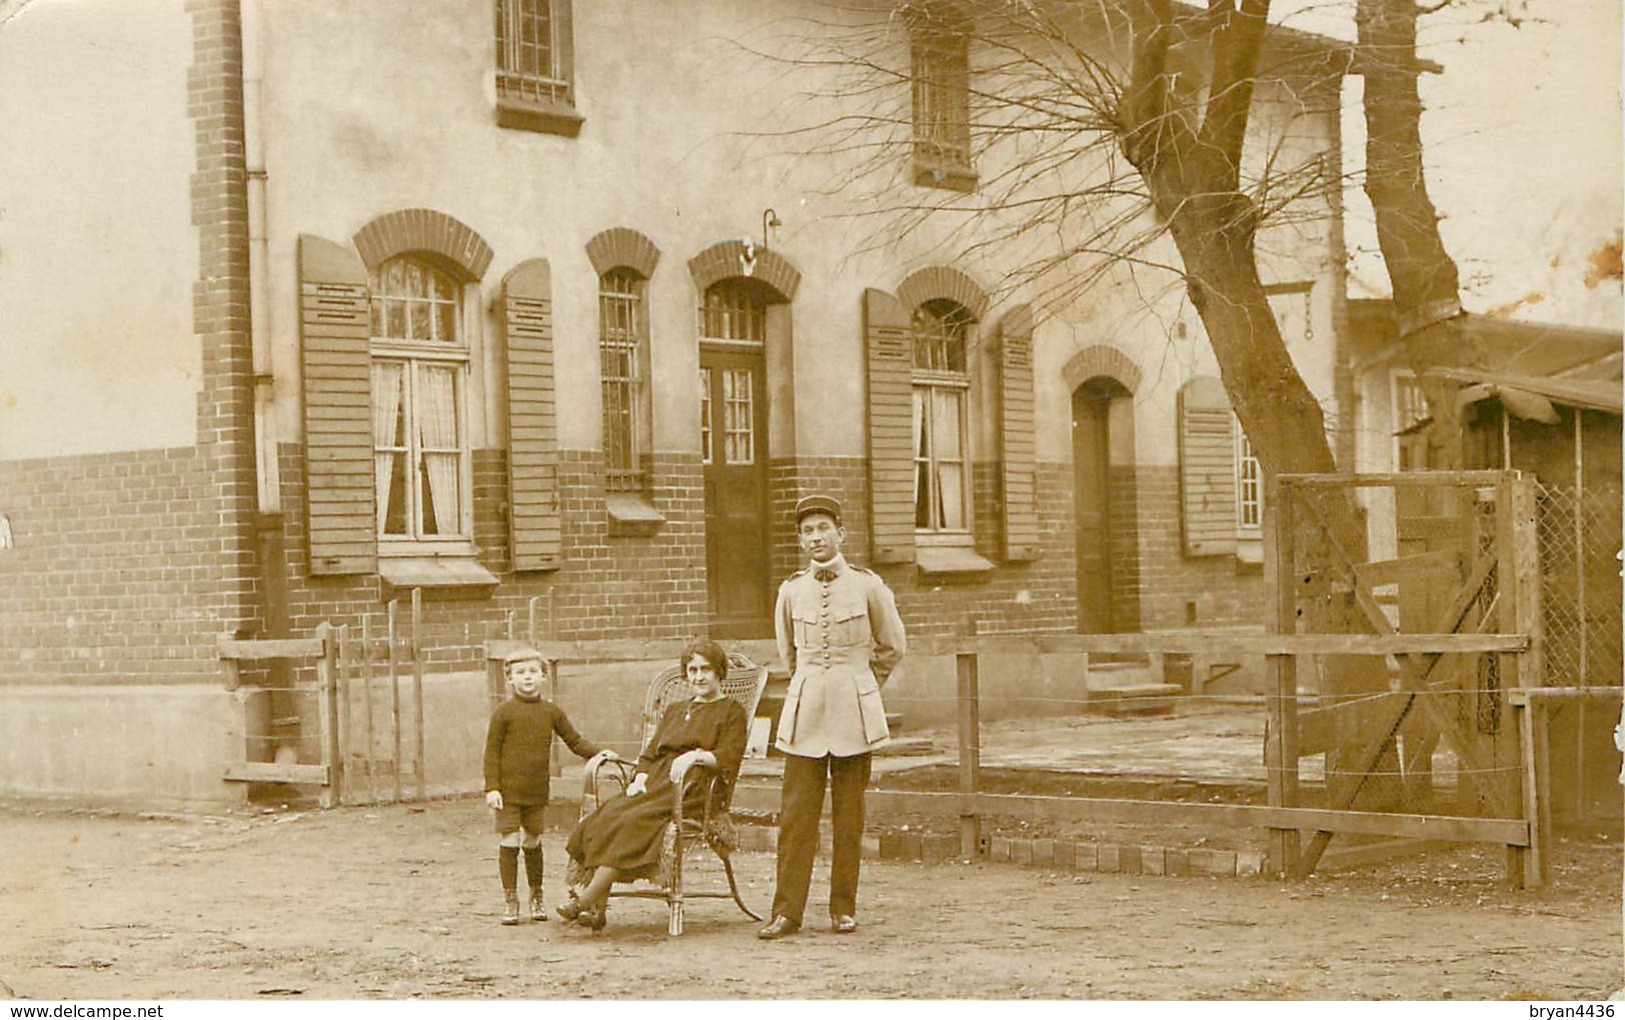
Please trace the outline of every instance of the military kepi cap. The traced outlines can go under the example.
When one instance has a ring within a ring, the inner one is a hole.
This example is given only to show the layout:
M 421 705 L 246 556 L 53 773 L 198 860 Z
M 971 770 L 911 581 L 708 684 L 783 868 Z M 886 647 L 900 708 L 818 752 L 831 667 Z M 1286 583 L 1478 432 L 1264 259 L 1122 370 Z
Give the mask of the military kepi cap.
M 795 512 L 795 519 L 797 526 L 805 515 L 816 513 L 823 513 L 832 517 L 838 524 L 841 520 L 841 510 L 840 503 L 832 497 L 824 494 L 811 494 L 801 498 L 796 505 Z

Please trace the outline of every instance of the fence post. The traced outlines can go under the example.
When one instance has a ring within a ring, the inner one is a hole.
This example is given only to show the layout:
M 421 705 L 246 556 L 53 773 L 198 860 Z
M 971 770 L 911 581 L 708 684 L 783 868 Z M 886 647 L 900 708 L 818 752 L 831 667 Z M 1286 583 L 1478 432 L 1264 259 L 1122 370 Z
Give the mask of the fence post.
M 372 641 L 370 626 L 370 614 L 363 614 L 361 622 L 362 626 L 363 696 L 363 709 L 365 713 L 366 769 L 368 801 L 375 803 L 378 799 L 376 785 L 376 756 L 373 695 L 374 679 Z
M 397 647 L 397 621 L 398 599 L 392 599 L 388 604 L 387 629 L 388 672 L 390 681 L 393 746 L 392 768 L 394 802 L 403 800 L 401 770 L 401 753 L 400 694 Z
M 322 808 L 332 808 L 339 802 L 342 782 L 342 761 L 340 757 L 337 709 L 337 687 L 335 673 L 336 657 L 336 643 L 332 626 L 324 622 L 317 627 L 317 635 L 322 642 L 322 652 L 317 664 L 318 688 L 318 713 L 323 752 L 328 771 L 328 782 L 319 793 L 319 803 Z
M 1298 766 L 1296 660 L 1292 655 L 1272 654 L 1265 657 L 1270 682 L 1265 752 L 1268 801 L 1271 807 L 1297 807 Z M 1293 486 L 1271 476 L 1265 506 L 1267 520 L 1263 532 L 1266 541 L 1265 562 L 1269 572 L 1268 590 L 1272 605 L 1271 631 L 1280 635 L 1296 632 L 1296 604 L 1293 572 L 1294 544 Z M 1273 869 L 1284 878 L 1297 876 L 1300 865 L 1300 838 L 1298 830 L 1271 828 L 1268 836 L 1269 856 Z
M 343 762 L 354 754 L 355 735 L 352 702 L 353 692 L 350 673 L 346 664 L 351 658 L 348 624 L 338 626 L 334 678 L 337 691 L 338 755 L 338 761 Z M 343 798 L 343 789 L 338 790 L 340 803 Z
M 1536 696 L 1528 692 L 1514 691 L 1509 693 L 1509 701 L 1516 715 L 1522 776 L 1522 797 L 1523 817 L 1528 826 L 1529 846 L 1524 858 L 1527 868 L 1522 877 L 1526 886 L 1534 886 L 1542 883 L 1548 873 L 1546 861 L 1546 847 L 1541 836 L 1542 808 L 1539 779 L 1540 773 L 1535 717 L 1545 709 Z
M 961 856 L 974 860 L 980 854 L 981 820 L 969 799 L 980 790 L 979 703 L 979 666 L 977 652 L 973 651 L 959 651 L 956 655 L 958 718 L 959 785 L 961 794 L 960 817 Z
M 421 626 L 421 588 L 412 588 L 411 618 L 411 648 L 413 676 L 416 800 L 421 802 L 426 799 L 424 707 Z
M 1515 471 L 1507 471 L 1496 489 L 1496 528 L 1497 582 L 1500 610 L 1495 623 L 1501 632 L 1528 635 L 1527 651 L 1516 653 L 1497 653 L 1502 698 L 1516 689 L 1542 686 L 1544 669 L 1544 649 L 1540 603 L 1540 565 L 1535 503 L 1532 480 Z M 1540 836 L 1538 823 L 1530 832 L 1530 847 L 1507 847 L 1507 879 L 1513 887 L 1533 887 L 1541 884 L 1546 847 L 1537 846 Z M 1538 788 L 1538 774 L 1533 787 L 1527 780 L 1504 793 L 1503 803 L 1515 803 L 1520 799 L 1539 799 L 1532 791 Z M 1519 758 L 1527 769 L 1536 769 L 1534 715 L 1530 715 L 1529 754 Z M 1523 814 L 1538 821 L 1539 813 L 1526 804 Z M 1541 710 L 1533 705 L 1526 712 L 1537 713 Z M 1515 738 L 1523 742 L 1522 726 Z

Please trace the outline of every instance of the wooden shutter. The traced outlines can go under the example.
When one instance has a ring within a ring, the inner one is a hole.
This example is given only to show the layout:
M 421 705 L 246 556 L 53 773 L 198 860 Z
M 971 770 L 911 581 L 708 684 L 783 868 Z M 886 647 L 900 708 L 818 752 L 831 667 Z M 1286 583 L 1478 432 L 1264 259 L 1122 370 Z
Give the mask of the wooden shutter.
M 1180 392 L 1178 417 L 1179 431 L 1182 522 L 1186 556 L 1233 554 L 1236 550 L 1237 520 L 1234 419 L 1227 395 L 1218 379 L 1202 376 L 1187 383 Z
M 869 288 L 864 293 L 864 318 L 868 379 L 868 430 L 872 557 L 874 563 L 910 563 L 915 559 L 914 456 L 912 375 L 912 347 L 909 312 L 893 295 Z
M 521 263 L 504 277 L 502 298 L 508 386 L 510 530 L 512 564 L 515 571 L 554 570 L 562 566 L 562 544 L 558 489 L 559 481 L 549 263 L 541 258 Z
M 1009 312 L 1000 323 L 998 351 L 1002 493 L 1004 504 L 1004 556 L 1007 561 L 1015 562 L 1036 559 L 1039 554 L 1039 530 L 1036 489 L 1036 459 L 1032 351 L 1032 319 L 1029 307 L 1022 305 Z
M 371 399 L 369 277 L 358 257 L 338 245 L 319 237 L 301 235 L 298 242 L 307 518 L 310 573 L 320 575 L 343 575 L 375 572 L 377 551 Z

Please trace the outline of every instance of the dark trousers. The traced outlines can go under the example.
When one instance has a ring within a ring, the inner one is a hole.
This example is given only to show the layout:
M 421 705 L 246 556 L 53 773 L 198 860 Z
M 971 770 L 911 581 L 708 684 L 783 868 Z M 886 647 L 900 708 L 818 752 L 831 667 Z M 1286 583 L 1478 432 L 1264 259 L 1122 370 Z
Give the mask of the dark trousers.
M 832 804 L 833 850 L 830 885 L 829 915 L 855 915 L 864 822 L 864 791 L 870 779 L 871 754 L 843 757 L 828 755 L 818 758 L 786 755 L 781 794 L 780 825 L 778 838 L 776 886 L 772 914 L 801 923 L 807 901 L 814 858 L 819 842 L 818 825 L 828 778 Z

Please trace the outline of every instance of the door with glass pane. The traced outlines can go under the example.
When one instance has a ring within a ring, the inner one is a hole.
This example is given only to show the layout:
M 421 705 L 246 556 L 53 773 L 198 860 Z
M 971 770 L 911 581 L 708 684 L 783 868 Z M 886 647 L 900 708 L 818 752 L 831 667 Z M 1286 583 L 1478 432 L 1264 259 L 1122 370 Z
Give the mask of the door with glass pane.
M 760 347 L 719 348 L 702 344 L 700 362 L 702 391 L 701 430 L 705 499 L 706 549 L 711 636 L 721 638 L 765 637 L 771 634 L 772 597 L 769 558 L 765 362 Z

